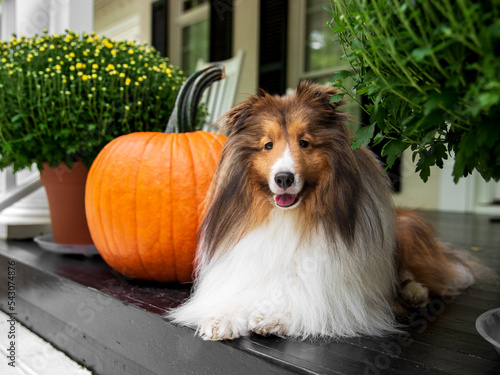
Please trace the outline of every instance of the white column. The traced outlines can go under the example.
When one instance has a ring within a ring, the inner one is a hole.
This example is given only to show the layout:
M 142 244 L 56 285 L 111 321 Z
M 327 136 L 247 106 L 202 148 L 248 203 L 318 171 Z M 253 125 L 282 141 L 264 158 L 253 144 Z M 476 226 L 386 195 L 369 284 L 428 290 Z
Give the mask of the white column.
M 61 33 L 68 29 L 78 33 L 85 32 L 90 33 L 93 29 L 93 20 L 94 0 L 46 0 L 42 2 L 50 3 L 50 10 L 49 25 L 48 29 L 49 33 Z
M 90 33 L 93 29 L 93 0 L 4 0 L 2 6 L 0 38 L 6 40 L 11 38 L 12 33 L 29 37 L 35 34 L 41 34 L 45 28 L 51 33 L 62 33 L 67 28 L 79 33 L 85 31 Z M 50 232 L 50 219 L 45 190 L 41 188 L 22 199 L 10 207 L 0 212 L 0 238 L 25 238 L 32 237 L 38 234 Z M 34 165 L 31 171 L 25 170 L 13 175 L 9 169 L 0 172 L 0 196 L 13 187 L 20 184 L 27 178 L 38 173 Z
M 461 178 L 457 184 L 454 183 L 452 174 L 453 170 L 454 159 L 449 159 L 444 161 L 444 165 L 443 170 L 440 175 L 439 204 L 439 210 L 453 212 L 460 212 L 464 213 L 474 211 L 474 206 L 475 187 L 473 175 L 466 178 Z

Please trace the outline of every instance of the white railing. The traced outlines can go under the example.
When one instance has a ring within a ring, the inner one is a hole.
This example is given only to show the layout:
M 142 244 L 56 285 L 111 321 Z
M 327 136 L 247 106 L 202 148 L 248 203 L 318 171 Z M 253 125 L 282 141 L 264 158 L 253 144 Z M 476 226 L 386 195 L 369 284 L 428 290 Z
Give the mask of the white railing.
M 18 185 L 16 181 L 15 175 L 9 170 L 5 170 L 0 177 L 2 188 L 0 191 L 0 212 L 5 209 L 12 205 L 29 194 L 33 192 L 42 186 L 42 184 L 39 175 L 35 174 L 29 177 L 22 183 Z

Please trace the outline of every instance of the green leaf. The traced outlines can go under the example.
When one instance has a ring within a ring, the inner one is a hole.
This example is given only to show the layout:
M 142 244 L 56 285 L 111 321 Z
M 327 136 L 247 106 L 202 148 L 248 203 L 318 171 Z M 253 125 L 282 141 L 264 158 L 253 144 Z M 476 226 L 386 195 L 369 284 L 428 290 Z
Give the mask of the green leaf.
M 382 142 L 385 138 L 381 132 L 378 132 L 373 139 L 372 144 L 372 146 L 375 146 Z
M 20 113 L 12 117 L 11 122 L 14 123 L 19 122 L 17 121 L 24 117 L 27 117 L 27 115 L 23 113 Z
M 334 94 L 336 95 L 332 95 L 332 97 L 330 99 L 330 103 L 336 103 L 342 100 L 344 96 L 344 94 Z
M 367 92 L 369 88 L 369 87 L 366 86 L 356 90 L 356 94 L 358 95 L 362 95 L 366 93 L 367 93 Z
M 415 60 L 416 62 L 420 62 L 425 59 L 425 57 L 432 53 L 432 49 L 430 48 L 425 47 L 423 48 L 418 48 L 413 50 L 411 54 L 411 55 Z
M 336 80 L 348 78 L 354 75 L 355 73 L 351 71 L 343 70 L 339 70 L 341 71 L 337 71 L 332 78 L 332 81 L 336 81 Z
M 432 157 L 431 159 L 426 150 L 422 150 L 422 151 L 414 153 L 413 158 L 414 159 L 415 159 L 417 155 L 419 158 L 416 167 L 416 172 L 420 171 L 419 175 L 424 182 L 428 182 L 427 181 L 430 175 L 430 168 L 433 164 Z
M 357 130 L 356 135 L 352 140 L 354 142 L 352 146 L 353 149 L 359 148 L 363 145 L 368 145 L 373 136 L 375 128 L 376 123 L 370 124 L 372 125 L 361 127 L 361 128 Z
M 488 92 L 479 95 L 478 100 L 479 103 L 482 108 L 486 108 L 497 104 L 500 102 L 500 93 L 494 92 Z
M 442 169 L 444 165 L 444 164 L 443 160 L 447 160 L 448 159 L 448 155 L 446 151 L 446 147 L 444 144 L 440 143 L 436 144 L 433 151 L 434 151 L 435 164 L 440 168 Z
M 434 139 L 436 132 L 436 130 L 434 129 L 430 131 L 422 138 L 421 144 L 420 142 L 420 147 L 423 148 L 430 143 Z
M 424 115 L 428 115 L 435 109 L 436 109 L 441 101 L 441 98 L 437 95 L 433 95 L 425 102 L 424 107 Z
M 410 144 L 405 143 L 400 139 L 396 140 L 392 140 L 385 144 L 382 149 L 381 156 L 387 156 L 387 165 L 390 169 L 398 157 L 400 157 L 403 152 Z

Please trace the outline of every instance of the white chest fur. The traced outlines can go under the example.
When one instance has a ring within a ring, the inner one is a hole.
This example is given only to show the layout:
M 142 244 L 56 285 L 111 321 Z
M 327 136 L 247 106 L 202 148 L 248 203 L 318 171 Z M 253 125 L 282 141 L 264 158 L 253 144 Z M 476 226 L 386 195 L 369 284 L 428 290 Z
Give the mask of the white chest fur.
M 378 335 L 393 329 L 393 315 L 387 301 L 394 285 L 392 241 L 381 242 L 357 240 L 353 246 L 362 248 L 347 248 L 343 242 L 328 244 L 321 228 L 306 239 L 301 238 L 298 210 L 275 210 L 271 215 L 269 222 L 249 233 L 231 249 L 214 258 L 201 269 L 194 292 L 188 301 L 170 314 L 175 322 L 195 327 L 202 336 L 209 339 L 231 338 L 246 334 L 250 331 L 283 334 L 301 338 L 350 336 L 358 334 Z M 269 325 L 279 327 L 274 330 Z

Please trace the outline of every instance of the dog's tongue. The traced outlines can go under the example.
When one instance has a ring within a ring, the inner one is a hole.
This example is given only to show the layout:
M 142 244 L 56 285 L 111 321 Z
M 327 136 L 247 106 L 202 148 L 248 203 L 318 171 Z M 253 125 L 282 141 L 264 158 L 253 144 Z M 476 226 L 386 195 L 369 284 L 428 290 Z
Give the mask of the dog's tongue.
M 277 205 L 286 207 L 291 205 L 295 202 L 296 196 L 295 194 L 290 194 L 284 193 L 286 194 L 280 194 L 275 196 L 275 200 L 277 204 Z

